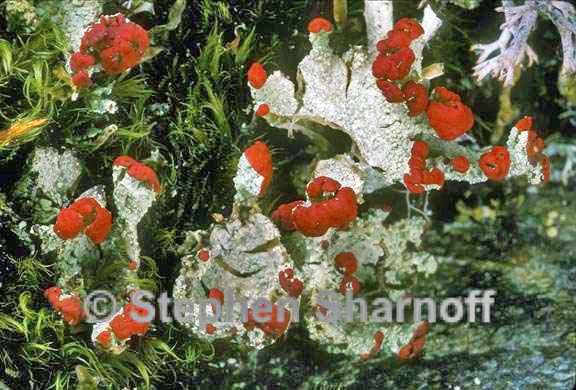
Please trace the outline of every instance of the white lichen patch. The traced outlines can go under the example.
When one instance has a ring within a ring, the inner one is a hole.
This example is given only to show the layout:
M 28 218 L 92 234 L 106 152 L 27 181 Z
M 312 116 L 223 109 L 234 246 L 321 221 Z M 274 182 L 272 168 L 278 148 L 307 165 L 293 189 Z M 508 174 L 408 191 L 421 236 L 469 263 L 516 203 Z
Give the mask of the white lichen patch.
M 323 237 L 310 238 L 294 233 L 290 240 L 290 250 L 298 248 L 298 266 L 293 262 L 290 254 L 283 244 L 281 233 L 267 216 L 263 215 L 255 202 L 258 187 L 246 190 L 252 183 L 262 184 L 248 174 L 252 169 L 246 161 L 240 161 L 235 181 L 236 189 L 243 197 L 237 195 L 232 214 L 228 219 L 220 219 L 207 231 L 188 232 L 187 236 L 186 255 L 182 259 L 182 267 L 174 287 L 174 297 L 191 301 L 188 315 L 202 309 L 200 302 L 207 298 L 207 291 L 218 289 L 224 293 L 224 301 L 230 294 L 235 302 L 242 301 L 253 303 L 256 298 L 267 298 L 274 303 L 287 295 L 280 284 L 280 272 L 290 268 L 303 284 L 301 300 L 308 303 L 305 310 L 298 311 L 299 317 L 305 321 L 312 337 L 326 345 L 329 350 L 359 355 L 369 353 L 373 346 L 375 332 L 382 330 L 385 336 L 382 348 L 387 353 L 395 353 L 411 339 L 414 325 L 374 324 L 368 325 L 360 321 L 346 321 L 326 322 L 315 317 L 315 304 L 321 291 L 333 291 L 337 304 L 345 304 L 345 297 L 339 291 L 343 274 L 335 267 L 335 257 L 342 252 L 352 252 L 358 260 L 358 270 L 353 274 L 362 285 L 372 283 L 388 283 L 395 287 L 391 290 L 382 289 L 382 294 L 394 299 L 408 292 L 400 284 L 419 274 L 428 275 L 436 271 L 436 260 L 426 252 L 412 250 L 419 247 L 426 223 L 424 219 L 414 218 L 387 226 L 388 211 L 373 209 L 355 220 L 346 230 L 330 229 Z M 247 330 L 240 305 L 234 305 L 231 318 L 213 323 L 208 332 L 193 315 L 187 325 L 196 336 L 210 340 L 226 338 L 259 349 L 277 340 L 259 329 Z M 372 175 L 370 188 L 382 188 L 382 175 L 347 156 L 338 156 L 330 160 L 320 161 L 316 167 L 316 176 L 329 176 L 354 189 L 360 195 L 364 190 L 366 177 Z M 211 314 L 213 308 L 203 308 Z
M 100 254 L 95 245 L 86 235 L 82 234 L 71 240 L 61 240 L 55 233 L 53 229 L 53 225 L 34 225 L 32 228 L 32 233 L 41 240 L 41 252 L 44 254 L 54 254 L 58 259 L 57 266 L 60 276 L 58 282 L 58 286 L 65 288 L 69 286 L 76 286 L 82 278 L 82 267 L 87 264 L 96 264 L 100 259 Z
M 305 277 L 305 285 L 313 306 L 319 299 L 322 291 L 338 291 L 343 276 L 335 267 L 335 257 L 341 252 L 352 252 L 358 260 L 358 269 L 354 274 L 361 284 L 375 281 L 397 287 L 388 291 L 382 290 L 380 297 L 395 300 L 405 295 L 408 289 L 398 287 L 417 274 L 428 275 L 435 273 L 437 268 L 437 260 L 430 254 L 421 250 L 413 250 L 420 246 L 426 223 L 423 218 L 412 218 L 400 221 L 388 226 L 384 226 L 388 213 L 382 210 L 372 210 L 344 231 L 331 230 L 321 238 L 306 239 L 307 257 L 302 273 Z M 387 323 L 379 324 L 368 324 L 357 321 L 343 321 L 332 322 L 318 319 L 314 314 L 309 317 L 309 328 L 311 337 L 336 352 L 350 353 L 359 355 L 370 351 L 374 341 L 374 333 L 380 330 L 385 336 L 382 348 L 387 354 L 395 353 L 410 340 L 414 329 L 414 324 L 404 325 Z M 347 303 L 345 296 L 337 292 L 334 303 L 344 310 Z M 359 316 L 359 307 L 354 306 L 354 316 Z M 360 291 L 360 298 L 365 298 Z M 380 280 L 382 274 L 385 280 Z
M 115 166 L 113 169 L 114 190 L 113 195 L 115 205 L 118 213 L 117 216 L 119 220 L 117 224 L 121 223 L 123 228 L 119 238 L 124 241 L 127 254 L 129 260 L 136 262 L 137 269 L 140 264 L 140 256 L 141 252 L 138 234 L 138 226 L 140 222 L 151 208 L 156 199 L 157 195 L 150 187 L 149 185 L 135 179 L 127 174 L 127 170 L 123 167 Z
M 183 299 L 190 299 L 197 300 L 207 297 L 201 282 L 202 276 L 207 272 L 205 271 L 213 266 L 208 262 L 198 261 L 195 254 L 192 255 L 184 256 L 181 260 L 181 267 L 179 276 L 175 281 L 173 292 L 174 298 Z
M 386 283 L 398 284 L 401 278 L 405 278 L 417 272 L 425 274 L 433 274 L 437 267 L 437 261 L 433 256 L 423 251 L 410 251 L 410 247 L 419 248 L 426 224 L 424 219 L 415 217 L 397 222 L 389 226 L 385 226 L 385 222 L 388 216 L 388 212 L 381 210 L 370 210 L 366 215 L 356 220 L 348 229 L 339 231 L 332 229 L 322 237 L 305 239 L 308 256 L 307 262 L 313 264 L 322 263 L 334 268 L 334 260 L 337 255 L 343 252 L 352 252 L 358 260 L 359 267 L 355 276 L 362 282 L 374 279 L 376 267 L 388 270 Z M 318 278 L 318 273 L 305 272 L 306 275 L 311 275 L 312 279 Z M 317 283 L 313 281 L 313 286 Z
M 127 174 L 127 170 L 123 167 L 115 166 L 113 170 L 114 191 L 113 194 L 115 204 L 118 211 L 118 215 L 129 225 L 136 226 L 139 222 L 146 214 L 156 199 L 157 194 L 151 189 L 149 185 L 135 179 Z
M 276 71 L 269 76 L 264 86 L 259 89 L 252 88 L 251 91 L 256 110 L 261 104 L 267 104 L 270 108 L 271 113 L 281 116 L 291 116 L 296 112 L 298 104 L 294 96 L 295 92 L 293 83 L 283 75 L 280 71 Z M 278 93 L 278 91 L 284 91 L 285 93 Z
M 389 318 L 384 314 L 381 305 L 377 305 L 371 299 L 365 300 L 366 306 L 367 322 L 362 321 L 360 304 L 349 302 L 345 296 L 335 290 L 343 276 L 335 270 L 334 264 L 324 263 L 309 264 L 305 266 L 304 274 L 311 275 L 306 281 L 306 287 L 311 297 L 310 299 L 313 307 L 320 304 L 329 302 L 334 305 L 326 308 L 328 318 L 323 317 L 321 312 L 317 312 L 306 317 L 307 327 L 310 333 L 310 337 L 325 346 L 328 351 L 335 353 L 344 353 L 359 356 L 370 352 L 374 344 L 374 336 L 379 330 L 384 336 L 380 352 L 388 355 L 397 353 L 400 348 L 408 343 L 412 336 L 415 326 L 411 323 L 404 324 L 394 323 L 396 313 L 392 312 Z M 334 292 L 330 297 L 323 295 L 328 291 Z M 350 318 L 348 307 L 352 308 L 352 315 Z
M 90 25 L 97 21 L 98 17 L 102 14 L 102 0 L 73 0 L 65 2 L 61 5 L 60 5 L 63 16 L 63 18 L 61 26 L 69 42 L 71 49 L 74 52 L 79 50 L 82 37 Z
M 312 49 L 298 66 L 298 89 L 295 95 L 298 109 L 294 114 L 280 118 L 273 115 L 264 117 L 273 126 L 288 129 L 289 133 L 295 130 L 301 130 L 306 134 L 313 124 L 330 127 L 344 132 L 350 136 L 354 145 L 351 152 L 359 158 L 364 169 L 379 169 L 377 188 L 403 182 L 404 175 L 410 172 L 408 162 L 411 156 L 411 146 L 415 139 L 422 138 L 438 146 L 436 153 L 441 155 L 430 167 L 438 166 L 444 173 L 446 179 L 474 183 L 488 181 L 477 163 L 483 151 L 478 148 L 465 148 L 458 144 L 460 140 L 442 141 L 429 126 L 425 115 L 409 118 L 406 105 L 388 103 L 377 86 L 372 71 L 372 65 L 376 54 L 372 47 L 387 34 L 382 28 L 392 27 L 392 7 L 385 2 L 365 1 L 365 8 L 369 45 L 368 50 L 357 47 L 352 48 L 341 57 L 333 53 L 326 33 L 310 34 Z M 443 23 L 429 6 L 425 9 L 422 24 L 425 33 L 410 44 L 416 58 L 409 77 L 427 83 L 422 74 L 423 50 Z M 267 97 L 272 101 L 274 95 L 284 98 L 294 93 L 294 83 L 284 78 L 280 84 L 275 78 L 271 84 L 265 83 Z M 442 162 L 445 157 L 450 157 L 457 149 L 469 159 L 473 167 L 465 174 L 460 174 Z M 523 155 L 513 153 L 512 160 L 511 176 L 528 175 L 531 182 L 535 183 L 540 175 L 535 174 L 532 166 L 527 166 L 523 161 Z M 291 112 L 295 106 L 290 98 L 290 106 L 278 111 Z M 440 186 L 428 185 L 425 190 L 439 190 Z M 253 95 L 259 93 L 252 88 Z
M 488 179 L 479 166 L 480 155 L 490 150 L 486 148 L 482 149 L 476 148 L 477 149 L 466 148 L 444 141 L 429 137 L 425 139 L 433 148 L 440 149 L 445 152 L 445 156 L 438 157 L 431 162 L 427 167 L 437 167 L 444 172 L 446 180 L 465 182 L 472 184 L 482 183 L 488 181 Z M 528 131 L 519 131 L 514 127 L 510 132 L 505 146 L 510 154 L 510 167 L 508 177 L 526 176 L 529 182 L 534 185 L 542 183 L 543 179 L 542 168 L 540 164 L 532 165 L 528 159 L 527 153 Z M 470 161 L 470 169 L 465 173 L 460 173 L 456 171 L 448 164 L 444 161 L 446 157 L 451 158 L 462 155 Z
M 258 197 L 264 177 L 255 171 L 244 154 L 240 157 L 239 164 L 238 163 L 237 173 L 233 180 L 236 191 L 235 199 L 237 203 L 248 205 L 252 204 Z
M 402 105 L 388 103 L 377 87 L 371 70 L 373 58 L 360 48 L 353 48 L 341 58 L 335 55 L 328 45 L 324 34 L 310 34 L 313 49 L 299 64 L 299 80 L 302 84 L 302 104 L 290 120 L 278 121 L 273 117 L 271 124 L 291 130 L 295 128 L 294 123 L 307 121 L 329 126 L 344 131 L 351 137 L 360 153 L 360 157 L 368 164 L 381 169 L 389 184 L 400 181 L 408 169 L 408 160 L 410 156 L 410 140 L 419 134 L 430 133 L 430 129 L 423 120 L 408 117 L 406 108 Z M 285 96 L 293 93 L 294 87 L 292 81 L 284 80 L 281 87 L 278 83 L 270 84 L 267 89 L 267 93 L 273 87 L 277 88 L 274 93 L 280 96 Z M 416 54 L 423 49 L 425 42 L 422 38 L 413 43 Z M 289 112 L 294 108 L 292 103 L 290 107 L 284 107 L 283 112 Z M 431 34 L 425 38 L 430 40 Z M 252 89 L 254 94 L 257 90 Z
M 424 275 L 430 275 L 436 272 L 437 266 L 437 260 L 430 254 L 419 249 L 422 243 L 422 238 L 426 225 L 426 221 L 421 218 L 412 218 L 402 220 L 388 227 L 384 236 L 383 244 L 388 252 L 383 265 L 386 270 L 385 274 L 386 282 L 393 285 L 401 285 L 405 278 L 416 273 L 420 273 Z M 403 292 L 399 290 L 395 290 L 394 295 L 399 297 Z M 410 250 L 411 246 L 419 250 Z
M 329 177 L 339 182 L 344 187 L 349 187 L 353 189 L 356 194 L 361 195 L 364 191 L 365 177 L 366 175 L 364 170 L 347 155 L 340 155 L 328 160 L 322 160 L 317 163 L 314 173 L 314 177 L 324 176 Z
M 93 111 L 100 114 L 115 114 L 118 110 L 118 105 L 115 101 L 110 99 L 104 98 L 104 99 L 96 101 L 94 106 L 95 106 Z
M 383 240 L 385 232 L 383 224 L 389 214 L 382 210 L 373 210 L 362 218 L 358 218 L 348 229 L 339 231 L 332 229 L 325 235 L 319 238 L 310 239 L 306 239 L 307 245 L 310 254 L 309 263 L 323 262 L 334 266 L 334 258 L 339 254 L 343 252 L 349 252 L 354 253 L 360 265 L 359 274 L 364 274 L 363 267 L 376 265 L 381 257 L 385 255 L 385 249 L 381 244 Z M 373 269 L 370 267 L 367 269 L 370 274 Z M 319 244 L 324 241 L 324 245 Z
M 276 227 L 268 218 L 261 214 L 253 214 L 245 220 L 233 219 L 224 225 L 215 225 L 210 235 L 210 250 L 212 256 L 221 258 L 227 265 L 243 274 L 255 272 L 270 264 L 281 263 L 286 255 L 285 250 L 276 250 L 283 247 L 276 245 L 280 239 L 280 233 Z
M 542 166 L 539 164 L 532 165 L 528 159 L 527 147 L 529 131 L 519 131 L 515 128 L 513 128 L 510 133 L 507 143 L 507 147 L 511 155 L 510 175 L 513 176 L 524 174 L 526 174 L 530 183 L 534 185 L 540 184 L 543 180 Z
M 82 170 L 80 162 L 71 151 L 66 151 L 59 153 L 55 148 L 39 148 L 35 150 L 32 160 L 31 172 L 37 174 L 36 187 L 57 206 L 64 206 L 70 195 L 77 186 Z
M 278 283 L 278 273 L 292 265 L 288 253 L 280 241 L 280 232 L 268 218 L 259 213 L 252 213 L 246 218 L 241 219 L 238 214 L 233 214 L 228 221 L 221 224 L 214 224 L 210 230 L 205 232 L 197 232 L 196 237 L 204 241 L 198 243 L 196 250 L 202 249 L 209 252 L 211 258 L 206 262 L 199 260 L 195 253 L 181 259 L 183 266 L 174 286 L 174 298 L 186 299 L 192 302 L 191 312 L 198 313 L 202 308 L 199 302 L 207 297 L 204 289 L 217 289 L 226 293 L 225 298 L 238 302 L 243 300 L 251 305 L 257 297 L 273 301 L 284 294 Z M 200 328 L 198 316 L 192 318 L 187 325 L 197 336 L 209 339 L 232 337 L 239 338 L 252 347 L 259 349 L 274 341 L 274 338 L 268 337 L 258 328 L 248 332 L 243 325 L 244 315 L 240 304 L 233 306 L 233 315 L 215 323 L 211 334 Z M 208 314 L 213 314 L 208 306 Z

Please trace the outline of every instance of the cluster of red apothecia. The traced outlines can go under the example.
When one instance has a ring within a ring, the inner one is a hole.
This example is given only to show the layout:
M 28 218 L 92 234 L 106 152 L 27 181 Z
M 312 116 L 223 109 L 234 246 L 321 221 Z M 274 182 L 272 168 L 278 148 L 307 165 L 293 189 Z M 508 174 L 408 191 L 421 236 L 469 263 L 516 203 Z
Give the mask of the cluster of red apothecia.
M 304 288 L 304 285 L 302 281 L 295 277 L 293 268 L 287 268 L 284 270 L 279 272 L 279 282 L 282 289 L 290 296 L 295 298 L 301 295 Z
M 283 228 L 290 231 L 296 230 L 309 237 L 318 237 L 324 235 L 330 228 L 343 229 L 356 219 L 358 212 L 357 198 L 353 189 L 349 187 L 342 187 L 338 181 L 324 176 L 320 176 L 314 179 L 307 187 L 307 193 L 312 203 L 308 207 L 304 201 L 297 201 L 282 205 L 272 214 L 272 219 Z
M 61 239 L 66 240 L 73 239 L 83 232 L 96 244 L 100 244 L 107 238 L 112 226 L 112 216 L 110 212 L 104 208 L 93 198 L 87 197 L 76 200 L 70 207 L 62 209 L 57 217 L 53 230 Z
M 409 45 L 425 32 L 417 21 L 407 18 L 403 18 L 396 23 L 393 29 L 387 33 L 387 37 L 376 44 L 379 54 L 373 63 L 372 70 L 378 87 L 382 92 L 387 101 L 391 103 L 405 103 L 409 109 L 408 116 L 418 116 L 426 111 L 430 125 L 436 132 L 441 139 L 453 140 L 472 128 L 474 121 L 474 117 L 471 109 L 462 103 L 459 96 L 443 87 L 435 88 L 435 101 L 429 101 L 428 93 L 425 86 L 410 80 L 405 80 L 408 75 L 415 60 L 415 55 Z
M 354 275 L 358 268 L 358 263 L 357 259 L 353 253 L 349 252 L 345 252 L 338 254 L 335 258 L 335 264 L 338 270 L 342 272 L 343 276 L 339 287 L 339 291 L 342 295 L 346 295 L 348 290 L 352 290 L 352 294 L 355 295 L 359 293 L 361 288 L 361 285 L 357 278 Z
M 81 301 L 78 296 L 72 295 L 67 297 L 61 298 L 62 292 L 61 288 L 57 287 L 50 287 L 44 291 L 44 295 L 54 309 L 61 314 L 63 318 L 69 325 L 74 326 L 78 324 L 85 316 Z
M 549 181 L 551 168 L 549 158 L 543 152 L 545 145 L 544 140 L 538 136 L 535 130 L 533 130 L 533 119 L 527 116 L 520 120 L 515 126 L 519 132 L 528 131 L 528 139 L 526 147 L 526 151 L 528 160 L 533 166 L 540 164 L 542 170 L 543 180 L 543 184 Z M 508 175 L 511 163 L 510 159 L 510 155 L 507 149 L 501 146 L 496 146 L 482 155 L 479 162 L 480 167 L 484 173 L 490 180 L 497 181 L 501 181 Z
M 423 185 L 437 185 L 441 187 L 443 186 L 445 181 L 444 174 L 439 168 L 435 167 L 430 170 L 426 170 L 426 160 L 429 154 L 429 148 L 427 143 L 418 139 L 413 144 L 411 152 L 411 157 L 409 161 L 410 172 L 409 174 L 405 174 L 403 180 L 406 187 L 410 192 L 418 194 L 426 191 Z
M 426 171 L 426 162 L 429 152 L 428 143 L 417 139 L 413 145 L 409 162 L 410 172 L 404 176 L 403 181 L 407 189 L 411 192 L 417 194 L 425 192 L 424 185 L 435 184 L 442 187 L 444 183 L 444 173 L 436 167 Z M 488 179 L 494 181 L 502 181 L 508 176 L 511 163 L 509 150 L 502 146 L 494 146 L 488 151 L 482 154 L 478 163 L 480 168 Z M 528 159 L 533 166 L 541 165 L 544 183 L 548 182 L 550 177 L 550 165 L 549 158 L 542 152 L 545 146 L 544 142 L 532 128 L 532 117 L 526 117 L 516 124 L 516 128 L 521 132 L 528 131 L 528 139 L 526 150 Z M 470 161 L 464 156 L 457 156 L 449 161 L 453 169 L 460 173 L 466 173 L 470 167 Z
M 90 26 L 83 36 L 79 52 L 73 53 L 70 60 L 70 66 L 74 74 L 72 78 L 73 83 L 79 88 L 89 87 L 93 83 L 87 70 L 99 63 L 107 74 L 114 75 L 121 73 L 135 66 L 140 62 L 149 46 L 148 32 L 137 24 L 130 22 L 121 13 L 111 16 L 101 16 L 99 22 Z
M 422 351 L 425 345 L 426 341 L 426 336 L 428 332 L 429 328 L 428 322 L 425 321 L 417 327 L 414 333 L 412 338 L 409 343 L 401 348 L 398 353 L 398 357 L 403 360 L 407 360 L 412 359 L 418 356 Z
M 132 313 L 136 313 L 139 317 L 145 317 L 148 313 L 146 309 L 137 306 L 131 303 L 127 303 L 124 307 L 122 313 L 113 317 L 109 324 L 109 328 L 99 333 L 96 339 L 101 346 L 106 347 L 110 346 L 112 332 L 120 340 L 128 339 L 135 335 L 143 335 L 148 331 L 150 326 L 149 322 L 139 322 L 132 318 Z M 61 314 L 63 318 L 69 325 L 74 326 L 78 325 L 85 317 L 85 314 L 80 297 L 73 295 L 61 298 L 62 290 L 58 287 L 50 287 L 44 291 L 44 295 L 54 309 Z
M 261 303 L 259 312 L 262 316 L 271 317 L 266 321 L 261 321 L 259 317 L 257 321 L 254 317 L 254 313 L 252 309 L 248 309 L 247 314 L 247 321 L 243 324 L 246 329 L 251 331 L 257 328 L 261 329 L 267 336 L 278 337 L 285 333 L 290 322 L 291 315 L 290 311 L 276 304 L 272 304 L 271 308 L 265 303 Z M 217 300 L 222 306 L 224 303 L 224 294 L 219 288 L 211 288 L 208 294 L 208 298 Z M 218 329 L 213 324 L 206 324 L 206 331 L 208 334 L 212 334 Z
M 105 208 L 100 206 L 99 202 L 93 198 L 89 197 L 85 197 L 77 200 L 68 207 L 61 209 L 53 228 L 54 232 L 63 240 L 69 240 L 75 238 L 83 231 L 95 244 L 100 244 L 105 241 L 112 227 L 112 214 Z M 114 160 L 113 165 L 122 166 L 128 168 L 128 174 L 137 180 L 145 182 L 152 187 L 154 191 L 159 192 L 161 189 L 159 181 L 154 170 L 128 156 L 120 156 Z
M 419 23 L 413 19 L 403 18 L 397 22 L 392 30 L 388 32 L 387 37 L 377 43 L 379 54 L 373 64 L 373 74 L 377 79 L 376 83 L 389 103 L 405 103 L 409 109 L 408 116 L 416 116 L 426 111 L 429 124 L 443 140 L 454 140 L 470 130 L 474 124 L 474 116 L 470 108 L 462 103 L 460 96 L 444 87 L 435 87 L 434 92 L 434 100 L 429 101 L 426 88 L 422 85 L 410 80 L 401 83 L 408 75 L 415 58 L 413 51 L 409 47 L 412 41 L 425 33 Z M 444 183 L 444 173 L 438 168 L 426 170 L 426 159 L 428 155 L 428 146 L 425 142 L 417 140 L 413 146 L 409 163 L 410 172 L 404 176 L 403 181 L 408 190 L 413 193 L 425 193 L 424 185 L 436 184 L 442 187 Z M 505 147 L 496 146 L 481 156 L 479 166 L 488 179 L 495 181 L 501 181 L 508 175 L 510 166 L 510 155 Z M 526 117 L 515 126 L 521 131 L 529 131 L 527 150 L 528 158 L 532 165 L 541 164 L 545 183 L 550 179 L 550 163 L 548 157 L 543 154 L 544 142 L 532 129 L 532 118 Z M 450 160 L 453 169 L 460 173 L 466 173 L 470 167 L 470 161 L 464 156 L 457 156 Z
M 155 171 L 151 168 L 144 164 L 128 156 L 118 156 L 113 162 L 113 166 L 120 166 L 124 167 L 128 169 L 128 175 L 132 177 L 137 180 L 147 184 L 157 193 L 161 192 L 161 186 Z
M 528 140 L 526 148 L 528 160 L 534 166 L 540 164 L 542 169 L 544 182 L 548 182 L 550 177 L 550 172 L 551 168 L 549 159 L 543 152 L 545 145 L 544 140 L 538 136 L 537 132 L 533 128 L 533 117 L 526 116 L 514 126 L 521 132 L 526 131 L 528 132 Z
M 244 155 L 248 161 L 250 165 L 259 175 L 263 177 L 263 180 L 261 184 L 259 196 L 263 196 L 264 195 L 272 180 L 273 170 L 273 163 L 270 151 L 267 145 L 257 140 L 255 143 L 244 151 Z
M 137 335 L 142 336 L 146 334 L 150 327 L 150 323 L 137 321 L 132 318 L 133 314 L 141 317 L 145 317 L 149 314 L 147 310 L 131 303 L 127 303 L 123 308 L 121 313 L 113 317 L 108 326 L 108 328 L 102 331 L 97 335 L 96 340 L 102 347 L 107 348 L 111 345 L 112 337 L 112 333 L 119 340 L 125 340 Z
M 424 112 L 428 104 L 427 90 L 423 85 L 410 81 L 406 82 L 402 87 L 400 81 L 407 77 L 415 60 L 415 54 L 410 47 L 411 42 L 425 32 L 417 21 L 407 18 L 403 18 L 396 23 L 393 30 L 389 31 L 386 38 L 378 42 L 377 47 L 379 54 L 373 64 L 372 68 L 373 74 L 377 79 L 377 85 L 389 103 L 400 103 L 405 102 L 408 107 L 410 116 L 416 116 Z
M 403 81 L 409 74 L 416 57 L 409 45 L 424 33 L 422 26 L 414 19 L 404 18 L 395 23 L 394 29 L 387 33 L 387 38 L 378 42 L 377 47 L 379 54 L 373 64 L 372 71 L 377 80 L 377 85 L 388 102 L 393 103 L 405 103 L 409 109 L 408 116 L 417 116 L 426 112 L 430 126 L 435 130 L 439 138 L 446 140 L 453 140 L 471 129 L 474 123 L 474 117 L 470 108 L 463 104 L 457 94 L 443 87 L 437 87 L 434 91 L 434 100 L 430 101 L 426 87 L 411 80 Z M 426 169 L 426 161 L 429 151 L 428 146 L 424 141 L 416 140 L 413 146 L 409 163 L 410 172 L 404 176 L 403 181 L 408 190 L 413 193 L 425 193 L 424 185 L 437 185 L 442 187 L 444 183 L 444 173 L 438 168 Z M 465 156 L 456 156 L 451 162 L 453 169 L 464 174 L 469 169 L 469 163 Z
M 439 168 L 435 167 L 430 170 L 426 169 L 426 161 L 429 155 L 429 147 L 427 143 L 421 140 L 415 140 L 411 150 L 411 157 L 409 161 L 410 172 L 403 177 L 403 181 L 408 190 L 413 193 L 419 194 L 425 192 L 424 185 L 436 185 L 443 187 L 445 180 L 444 174 Z M 466 173 L 471 165 L 465 156 L 457 156 L 450 160 L 450 164 L 454 170 L 460 173 Z
M 115 316 L 109 323 L 110 328 L 116 337 L 121 340 L 128 339 L 135 335 L 144 335 L 149 330 L 150 324 L 147 322 L 140 322 L 132 318 L 132 313 L 140 317 L 146 317 L 148 314 L 147 310 L 131 303 L 127 303 L 123 308 L 123 310 L 121 314 Z M 105 339 L 107 338 L 105 329 L 99 336 Z M 107 340 L 99 340 L 101 343 Z

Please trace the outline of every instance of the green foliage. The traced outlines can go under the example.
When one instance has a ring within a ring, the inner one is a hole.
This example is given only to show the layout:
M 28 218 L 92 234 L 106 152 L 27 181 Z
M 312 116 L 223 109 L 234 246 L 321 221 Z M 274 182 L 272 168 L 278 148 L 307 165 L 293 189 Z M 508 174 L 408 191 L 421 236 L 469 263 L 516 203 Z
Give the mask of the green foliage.
M 180 24 L 182 19 L 183 14 L 187 4 L 186 0 L 176 0 L 169 10 L 168 19 L 167 23 L 163 25 L 156 26 L 150 30 L 150 34 L 162 33 L 175 30 Z
M 111 95 L 115 98 L 118 103 L 129 102 L 136 99 L 140 100 L 141 99 L 145 100 L 153 94 L 153 91 L 146 86 L 146 79 L 142 76 L 136 76 L 129 78 L 127 77 L 128 73 L 123 73 L 114 83 L 112 87 Z
M 176 187 L 179 191 L 178 203 L 176 211 L 180 226 L 191 226 L 208 222 L 209 215 L 213 212 L 221 212 L 221 205 L 229 204 L 231 181 L 239 152 L 233 145 L 238 134 L 238 128 L 242 118 L 239 113 L 245 103 L 244 99 L 238 95 L 240 85 L 244 79 L 244 64 L 250 56 L 250 43 L 254 38 L 254 32 L 247 33 L 245 40 L 240 34 L 237 38 L 240 43 L 236 46 L 223 43 L 223 34 L 216 22 L 207 36 L 206 40 L 197 57 L 193 61 L 194 73 L 191 77 L 195 80 L 194 85 L 187 91 L 186 100 L 176 118 L 169 126 L 168 139 L 173 150 L 175 159 Z M 205 12 L 214 12 L 226 15 L 221 5 L 215 8 L 205 9 Z M 198 215 L 194 210 L 203 204 L 203 215 Z
M 52 276 L 51 266 L 43 263 L 36 257 L 27 257 L 15 260 L 17 265 L 19 280 L 27 285 L 32 286 L 40 286 L 43 279 L 45 279 Z
M 67 389 L 78 382 L 80 387 L 91 388 L 89 383 L 98 382 L 112 388 L 132 387 L 136 385 L 143 389 L 149 388 L 152 382 L 161 383 L 163 376 L 171 375 L 172 367 L 179 365 L 191 367 L 205 359 L 209 359 L 214 354 L 209 345 L 191 343 L 186 332 L 169 325 L 161 325 L 165 341 L 157 338 L 149 337 L 141 340 L 129 350 L 117 355 L 101 351 L 94 347 L 83 324 L 76 329 L 71 329 L 52 309 L 47 306 L 40 287 L 50 280 L 52 276 L 48 266 L 41 263 L 36 258 L 27 258 L 18 263 L 19 281 L 9 286 L 9 292 L 4 298 L 0 315 L 0 342 L 2 346 L 0 353 L 0 361 L 3 368 L 2 374 L 14 379 L 21 378 L 36 378 L 56 389 Z M 144 257 L 144 267 L 143 278 L 133 280 L 134 284 L 147 289 L 154 289 L 157 278 L 155 262 L 151 259 Z M 75 376 L 72 371 L 74 366 L 79 377 Z
M 60 29 L 52 23 L 44 22 L 37 28 L 35 33 L 29 37 L 10 42 L 4 39 L 0 39 L 0 52 L 1 56 L 0 79 L 0 107 L 3 119 L 12 121 L 18 117 L 33 117 L 38 116 L 49 117 L 53 114 L 57 104 L 68 97 L 72 91 L 62 66 L 62 61 L 66 52 L 67 43 Z M 14 92 L 22 94 L 14 96 Z

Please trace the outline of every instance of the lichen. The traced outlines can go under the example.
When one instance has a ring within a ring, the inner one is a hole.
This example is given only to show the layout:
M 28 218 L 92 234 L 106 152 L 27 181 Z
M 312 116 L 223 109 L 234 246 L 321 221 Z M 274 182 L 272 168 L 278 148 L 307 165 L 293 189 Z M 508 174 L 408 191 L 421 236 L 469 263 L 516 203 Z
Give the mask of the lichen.
M 250 87 L 256 100 L 255 109 L 261 104 L 266 102 L 263 97 L 270 99 L 271 113 L 264 118 L 273 126 L 288 129 L 289 133 L 301 129 L 306 135 L 309 124 L 314 123 L 343 131 L 351 137 L 357 154 L 366 169 L 375 168 L 380 170 L 383 183 L 390 185 L 403 181 L 404 176 L 410 172 L 409 162 L 414 138 L 422 138 L 435 145 L 441 157 L 437 158 L 434 165 L 441 169 L 447 179 L 477 183 L 488 180 L 477 163 L 482 150 L 460 146 L 459 140 L 445 141 L 438 138 L 422 115 L 410 117 L 405 106 L 388 102 L 377 86 L 373 75 L 372 66 L 375 54 L 357 47 L 352 48 L 341 57 L 337 56 L 329 46 L 328 33 L 322 32 L 318 34 L 310 33 L 311 51 L 298 65 L 299 90 L 295 94 L 292 82 L 276 71 L 261 88 Z M 420 81 L 423 49 L 441 26 L 441 21 L 428 6 L 424 13 L 422 24 L 425 33 L 410 44 L 416 58 L 412 70 L 411 77 Z M 528 174 L 535 183 L 538 175 L 541 167 L 523 164 L 523 154 L 512 153 L 513 165 L 511 176 Z M 444 157 L 455 157 L 450 151 L 457 151 L 472 162 L 473 168 L 466 174 L 457 173 L 444 164 Z M 515 136 L 512 132 L 509 137 L 509 144 L 516 146 Z M 435 185 L 427 185 L 426 189 L 440 189 Z M 378 28 L 368 23 L 368 30 Z M 521 148 L 514 148 L 519 153 Z
M 74 191 L 79 181 L 82 169 L 81 163 L 69 149 L 61 153 L 53 148 L 40 148 L 35 151 L 34 156 L 32 160 L 31 173 L 38 175 L 37 186 L 41 193 L 53 202 L 57 206 L 63 206 L 70 193 Z

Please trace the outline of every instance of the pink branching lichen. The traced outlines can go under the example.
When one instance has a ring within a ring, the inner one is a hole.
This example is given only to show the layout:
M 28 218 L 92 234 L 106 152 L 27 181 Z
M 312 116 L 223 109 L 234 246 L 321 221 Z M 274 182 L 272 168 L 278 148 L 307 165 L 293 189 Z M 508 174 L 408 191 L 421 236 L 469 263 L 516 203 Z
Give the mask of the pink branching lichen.
M 479 82 L 489 75 L 501 81 L 507 86 L 513 85 L 515 69 L 522 64 L 527 56 L 529 66 L 538 61 L 538 56 L 528 44 L 528 38 L 535 28 L 539 14 L 546 16 L 554 23 L 560 34 L 563 48 L 563 58 L 562 73 L 576 72 L 576 10 L 573 5 L 566 1 L 552 0 L 526 0 L 524 4 L 516 6 L 512 0 L 502 0 L 502 6 L 496 10 L 505 14 L 505 21 L 501 27 L 502 33 L 496 41 L 488 44 L 478 44 L 471 47 L 478 55 L 477 64 L 474 68 L 474 75 Z

